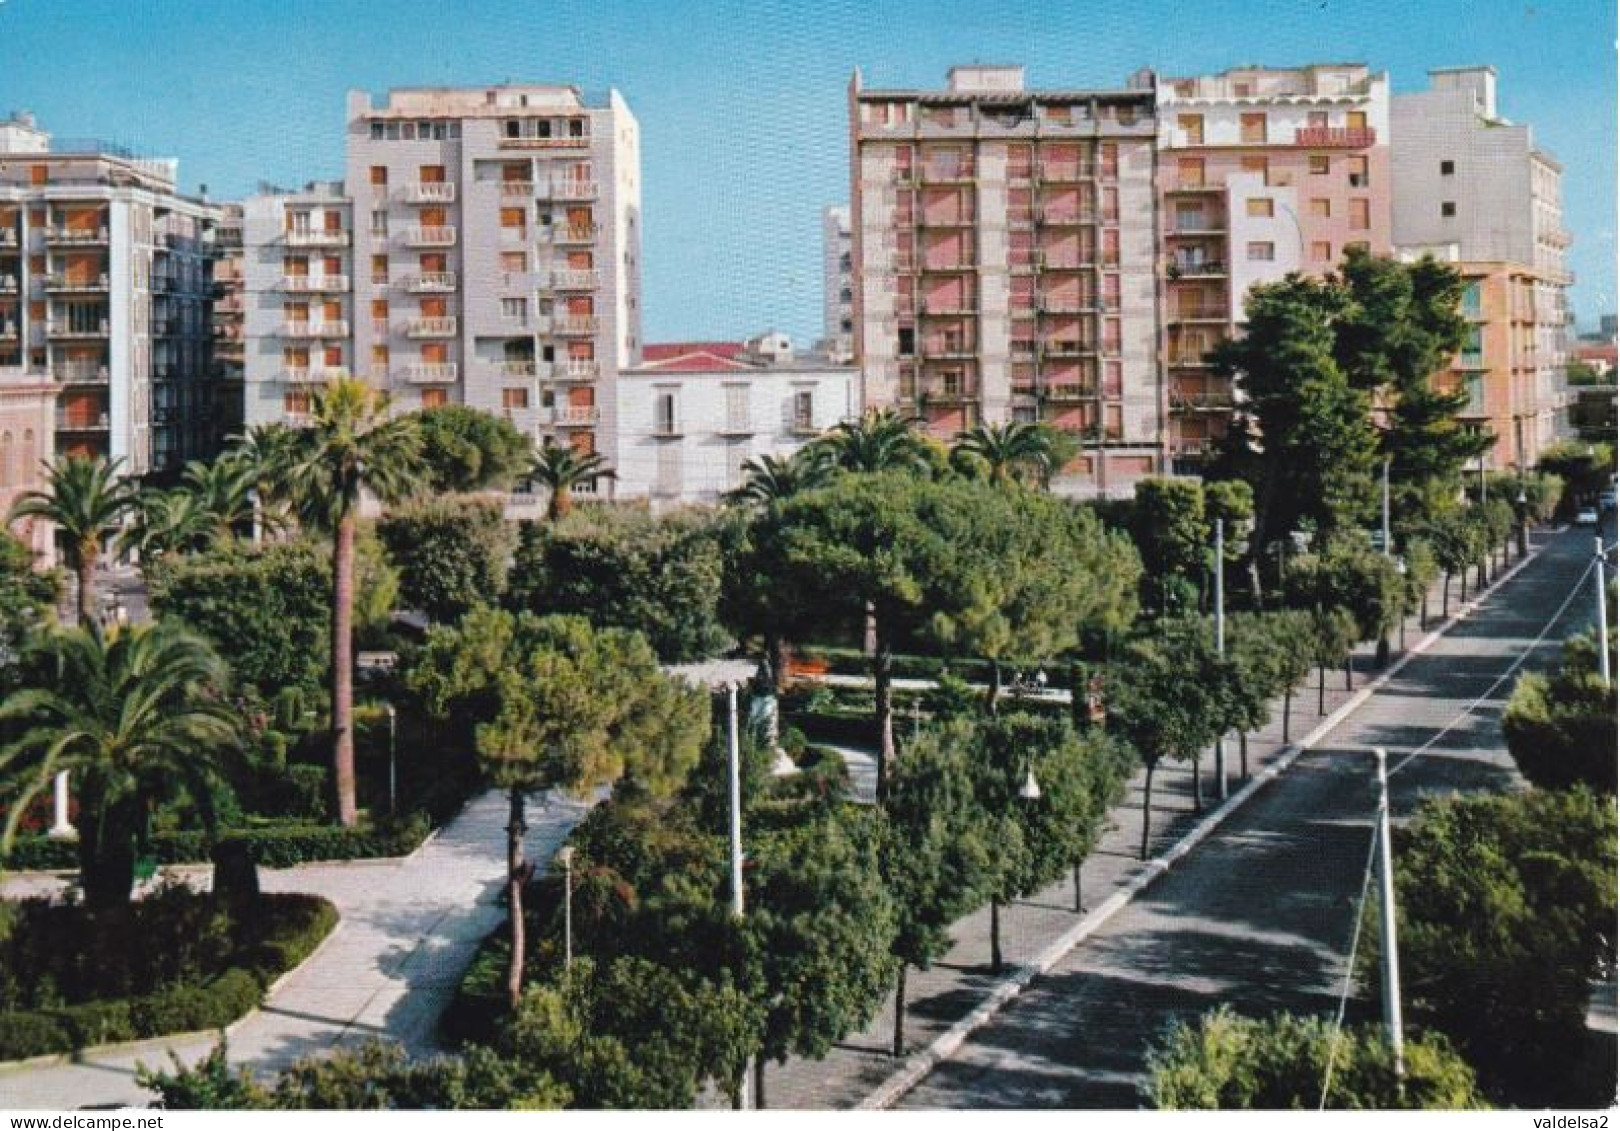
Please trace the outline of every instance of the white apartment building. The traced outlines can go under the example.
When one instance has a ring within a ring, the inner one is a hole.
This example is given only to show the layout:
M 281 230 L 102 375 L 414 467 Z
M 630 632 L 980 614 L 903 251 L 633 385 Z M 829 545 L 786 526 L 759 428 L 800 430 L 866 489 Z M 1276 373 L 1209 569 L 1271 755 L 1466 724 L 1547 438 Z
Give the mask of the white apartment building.
M 825 207 L 822 219 L 823 295 L 823 339 L 817 346 L 837 361 L 849 361 L 853 355 L 854 316 L 853 311 L 854 279 L 850 210 L 846 205 Z
M 392 393 L 401 411 L 457 402 L 505 416 L 538 442 L 554 441 L 616 459 L 610 443 L 619 430 L 615 373 L 638 363 L 641 351 L 641 191 L 638 123 L 616 90 L 600 105 L 588 105 L 577 86 L 504 85 L 481 88 L 413 88 L 392 90 L 380 106 L 363 92 L 349 95 L 346 183 L 353 210 L 353 368 Z
M 617 480 L 611 485 L 615 499 L 649 499 L 659 503 L 713 502 L 742 482 L 744 462 L 765 455 L 787 457 L 822 432 L 860 413 L 859 375 L 854 366 L 835 364 L 824 353 L 797 353 L 786 334 L 767 333 L 745 342 L 690 342 L 646 346 L 642 364 L 619 373 L 619 414 L 616 419 Z
M 1470 283 L 1471 336 L 1449 374 L 1471 393 L 1469 415 L 1494 431 L 1498 441 L 1486 464 L 1501 467 L 1532 464 L 1541 449 L 1557 439 L 1563 417 L 1570 312 L 1566 291 L 1575 279 L 1565 264 L 1572 238 L 1562 224 L 1561 165 L 1536 144 L 1530 126 L 1514 124 L 1498 114 L 1496 72 L 1488 65 L 1432 70 L 1429 90 L 1394 96 L 1392 114 L 1393 218 L 1394 244 L 1407 257 L 1428 252 L 1455 264 Z
M 0 366 L 48 376 L 56 388 L 55 453 L 100 454 L 121 461 L 123 473 L 139 475 L 211 454 L 217 441 L 212 373 L 211 268 L 217 207 L 178 192 L 176 160 L 144 159 L 104 142 L 55 140 L 25 113 L 0 122 Z

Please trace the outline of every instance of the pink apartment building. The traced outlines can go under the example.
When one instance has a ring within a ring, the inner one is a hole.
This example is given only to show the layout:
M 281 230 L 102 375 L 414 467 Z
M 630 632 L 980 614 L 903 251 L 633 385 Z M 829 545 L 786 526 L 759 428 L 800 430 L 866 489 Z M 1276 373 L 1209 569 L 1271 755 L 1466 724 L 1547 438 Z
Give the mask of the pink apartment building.
M 1380 255 L 1391 251 L 1390 103 L 1387 77 L 1359 64 L 1325 64 L 1286 69 L 1240 67 L 1209 76 L 1157 79 L 1165 338 L 1169 397 L 1168 446 L 1176 470 L 1195 473 L 1225 432 L 1232 406 L 1232 389 L 1212 373 L 1205 356 L 1217 342 L 1241 330 L 1245 294 L 1253 284 L 1277 280 L 1291 272 L 1323 274 L 1335 269 L 1347 248 L 1360 246 Z
M 866 407 L 892 407 L 921 418 L 930 432 L 945 440 L 980 422 L 1044 421 L 1075 435 L 1083 450 L 1055 485 L 1059 490 L 1129 492 L 1136 479 L 1162 470 L 1163 396 L 1158 359 L 1155 211 L 1154 97 L 1151 89 L 1028 91 L 1020 66 L 952 67 L 945 90 L 865 89 L 858 70 L 849 86 L 854 347 Z

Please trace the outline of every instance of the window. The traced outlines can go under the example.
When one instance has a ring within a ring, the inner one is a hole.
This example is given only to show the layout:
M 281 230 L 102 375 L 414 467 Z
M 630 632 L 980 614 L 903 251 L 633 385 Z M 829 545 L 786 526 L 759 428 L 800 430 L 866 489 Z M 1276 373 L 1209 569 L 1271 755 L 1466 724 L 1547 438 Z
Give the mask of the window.
M 1332 261 L 1331 242 L 1322 242 L 1312 242 L 1311 247 L 1311 257 L 1313 262 L 1324 263 Z
M 1185 143 L 1191 145 L 1201 145 L 1204 141 L 1204 118 L 1202 114 L 1184 114 L 1178 115 L 1177 122 L 1178 127 L 1183 133 Z
M 371 275 L 373 284 L 386 286 L 389 280 L 388 259 L 387 255 L 372 255 L 371 260 Z
M 1201 187 L 1204 183 L 1204 161 L 1199 158 L 1180 158 L 1177 163 L 1178 169 L 1178 184 L 1182 187 Z
M 573 138 L 581 138 L 585 136 L 585 124 L 583 119 L 569 119 L 569 136 Z
M 1355 156 L 1348 159 L 1348 176 L 1349 184 L 1353 187 L 1365 187 L 1369 184 L 1368 171 L 1368 162 L 1366 156 Z
M 656 492 L 662 496 L 675 496 L 681 493 L 681 446 L 677 444 L 666 444 L 659 447 L 657 462 Z
M 388 233 L 388 214 L 386 210 L 375 210 L 371 213 L 370 230 L 372 235 L 378 237 L 386 237 Z
M 371 166 L 369 172 L 369 181 L 372 186 L 379 187 L 386 187 L 388 183 L 388 171 L 386 166 Z
M 389 367 L 390 355 L 389 347 L 385 345 L 373 345 L 371 352 L 371 362 L 373 374 L 379 376 L 386 373 Z
M 388 299 L 374 299 L 371 303 L 371 313 L 373 320 L 386 323 L 389 317 L 390 310 Z
M 435 389 L 431 388 L 422 390 L 420 403 L 423 409 L 427 409 L 445 406 L 448 402 L 448 391 L 441 388 Z
M 1325 155 L 1312 155 L 1308 158 L 1310 175 L 1327 175 L 1330 171 L 1330 158 Z
M 1240 121 L 1242 142 L 1246 144 L 1263 144 L 1266 140 L 1266 123 L 1267 115 L 1263 112 L 1241 114 Z
M 499 216 L 501 227 L 507 229 L 522 229 L 526 227 L 526 210 L 522 207 L 502 207 Z
M 1451 160 L 1442 160 L 1440 163 L 1440 174 L 1443 176 L 1450 176 L 1455 174 L 1455 162 Z
M 1370 228 L 1370 208 L 1369 201 L 1365 199 L 1353 199 L 1349 202 L 1350 210 L 1350 225 L 1351 229 L 1364 230 Z
M 301 388 L 288 390 L 283 395 L 284 412 L 289 415 L 300 416 L 307 414 L 310 410 L 311 404 L 311 390 Z
M 1327 219 L 1331 217 L 1331 201 L 1327 198 L 1312 198 L 1309 203 L 1309 213 L 1311 217 Z
M 1252 261 L 1273 261 L 1275 257 L 1274 243 L 1267 241 L 1252 241 L 1247 244 L 1247 260 Z
M 741 384 L 725 386 L 725 405 L 726 423 L 728 430 L 735 432 L 746 431 L 749 427 L 749 386 Z
M 518 388 L 506 388 L 502 390 L 502 407 L 507 410 L 520 409 L 527 409 L 529 405 L 529 389 L 525 387 Z
M 522 298 L 501 298 L 501 312 L 502 318 L 508 321 L 521 322 L 526 319 L 526 300 Z
M 1346 125 L 1348 129 L 1355 130 L 1365 130 L 1367 127 L 1367 115 L 1365 111 L 1349 111 L 1346 115 Z
M 1247 215 L 1252 217 L 1271 218 L 1274 214 L 1274 203 L 1272 198 L 1249 198 L 1246 202 Z
M 1478 317 L 1481 312 L 1481 285 L 1478 279 L 1466 282 L 1464 286 L 1461 301 L 1461 312 L 1468 317 Z
M 676 394 L 672 392 L 662 392 L 657 394 L 655 399 L 654 428 L 655 434 L 669 436 L 678 434 L 678 420 Z
M 914 356 L 915 352 L 915 327 L 903 326 L 898 329 L 898 355 L 904 357 Z
M 527 269 L 527 257 L 525 252 L 518 251 L 516 252 L 502 252 L 500 256 L 501 271 L 508 275 L 525 273 Z
M 801 390 L 795 392 L 793 396 L 793 428 L 797 431 L 804 432 L 814 430 L 814 395 L 812 390 Z
M 425 165 L 419 167 L 419 179 L 422 184 L 438 184 L 445 183 L 446 175 L 444 165 Z
M 1456 214 L 1456 204 L 1452 201 L 1445 201 L 1441 203 L 1440 209 L 1442 217 L 1454 217 Z
M 1329 127 L 1329 114 L 1325 111 L 1309 111 L 1307 117 L 1307 123 L 1309 128 L 1314 129 L 1325 129 Z

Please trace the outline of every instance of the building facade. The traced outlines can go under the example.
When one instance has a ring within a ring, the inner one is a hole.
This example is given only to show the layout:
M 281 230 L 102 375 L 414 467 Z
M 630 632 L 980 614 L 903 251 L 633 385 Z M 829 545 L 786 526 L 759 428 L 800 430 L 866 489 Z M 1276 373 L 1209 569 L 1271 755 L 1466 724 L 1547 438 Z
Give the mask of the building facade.
M 1021 67 L 953 67 L 944 90 L 866 90 L 857 70 L 849 87 L 854 348 L 866 407 L 892 407 L 921 418 L 931 432 L 945 439 L 982 422 L 1042 421 L 1075 436 L 1082 452 L 1053 485 L 1060 490 L 1130 492 L 1134 480 L 1162 469 L 1164 391 L 1160 377 L 1156 268 L 1154 95 L 1150 88 L 1111 91 L 1027 91 Z
M 349 96 L 346 183 L 352 206 L 352 367 L 391 392 L 401 410 L 456 402 L 502 415 L 537 441 L 562 443 L 615 458 L 609 442 L 617 427 L 616 372 L 640 361 L 641 340 L 639 124 L 616 91 L 600 105 L 588 105 L 576 86 L 507 85 L 472 89 L 411 88 L 390 91 L 381 106 L 361 92 Z
M 1574 280 L 1564 261 L 1572 239 L 1562 225 L 1561 166 L 1534 142 L 1531 129 L 1498 116 L 1495 69 L 1483 66 L 1431 70 L 1429 90 L 1396 96 L 1393 102 L 1394 239 L 1405 255 L 1428 253 L 1453 263 L 1482 295 L 1469 342 L 1449 370 L 1449 380 L 1461 380 L 1472 394 L 1469 418 L 1494 432 L 1496 444 L 1486 456 L 1487 467 L 1529 466 L 1565 429 L 1567 343 L 1570 312 L 1566 291 Z
M 785 335 L 768 333 L 743 343 L 713 342 L 676 343 L 646 346 L 643 364 L 619 374 L 621 414 L 617 417 L 617 478 L 612 487 L 615 499 L 651 499 L 654 503 L 713 502 L 742 483 L 744 463 L 764 455 L 787 457 L 825 430 L 860 413 L 859 374 L 853 366 L 835 364 L 823 352 L 799 353 Z
M 1325 64 L 1286 69 L 1242 67 L 1211 75 L 1157 79 L 1157 100 L 1169 425 L 1167 440 L 1176 470 L 1197 472 L 1224 434 L 1233 408 L 1233 389 L 1212 373 L 1206 354 L 1220 341 L 1241 331 L 1246 293 L 1255 284 L 1279 280 L 1290 272 L 1322 275 L 1336 269 L 1347 248 L 1358 245 L 1377 255 L 1391 251 L 1390 103 L 1387 77 L 1358 64 Z
M 24 493 L 45 488 L 43 466 L 53 455 L 55 410 L 58 387 L 47 372 L 18 366 L 0 366 L 0 515 L 6 514 Z M 55 561 L 52 525 L 39 519 L 22 519 L 10 526 L 10 531 L 28 546 L 43 565 Z
M 854 313 L 854 279 L 850 211 L 847 206 L 829 206 L 823 210 L 822 227 L 823 284 L 823 337 L 820 348 L 835 360 L 848 361 L 853 355 Z
M 28 116 L 19 114 L 0 124 L 0 365 L 48 375 L 56 387 L 55 453 L 97 454 L 121 461 L 126 475 L 165 470 L 214 452 L 211 277 L 217 207 L 177 192 L 175 161 L 142 159 L 101 142 L 56 142 Z

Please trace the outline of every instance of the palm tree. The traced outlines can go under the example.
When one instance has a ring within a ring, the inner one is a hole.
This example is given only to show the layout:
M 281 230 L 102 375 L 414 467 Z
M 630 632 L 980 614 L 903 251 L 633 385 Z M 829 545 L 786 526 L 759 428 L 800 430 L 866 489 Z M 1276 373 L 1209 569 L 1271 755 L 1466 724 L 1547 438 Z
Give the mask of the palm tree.
M 148 489 L 139 493 L 132 508 L 133 520 L 122 532 L 119 541 L 120 549 L 136 551 L 143 560 L 171 553 L 199 549 L 208 542 L 212 524 L 198 496 L 181 487 L 171 490 Z
M 917 418 L 903 416 L 891 409 L 871 410 L 858 420 L 842 422 L 816 442 L 828 452 L 832 463 L 840 469 L 855 472 L 878 472 L 890 470 L 928 471 L 931 466 L 925 441 L 916 429 Z
M 228 452 L 211 462 L 190 461 L 182 472 L 182 488 L 196 498 L 199 511 L 209 527 L 207 541 L 211 544 L 229 542 L 246 529 L 251 529 L 255 516 L 255 493 L 257 469 L 244 460 L 235 458 Z
M 61 771 L 72 771 L 78 782 L 80 879 L 87 904 L 93 908 L 119 907 L 129 902 L 137 858 L 146 840 L 151 806 L 184 790 L 200 809 L 211 832 L 213 824 L 212 798 L 222 757 L 239 745 L 236 715 L 224 694 L 228 681 L 228 667 L 200 636 L 171 622 L 104 630 L 93 620 L 84 627 L 57 630 L 35 641 L 26 669 L 35 677 L 0 704 L 0 726 L 19 736 L 0 752 L 0 793 L 9 808 L 0 848 L 10 848 L 23 813 Z
M 26 492 L 14 503 L 7 521 L 33 517 L 52 522 L 63 539 L 66 564 L 77 576 L 78 619 L 82 625 L 95 618 L 96 604 L 95 570 L 107 539 L 114 534 L 135 505 L 136 488 L 118 474 L 122 460 L 107 461 L 102 457 L 70 455 L 46 466 L 47 489 Z
M 251 502 L 254 508 L 254 542 L 264 531 L 279 529 L 286 525 L 282 518 L 284 472 L 296 442 L 298 432 L 284 424 L 253 425 L 246 433 L 234 438 L 222 458 L 239 467 L 251 483 Z
M 367 492 L 386 503 L 401 500 L 415 489 L 421 474 L 420 439 L 415 418 L 388 419 L 388 396 L 355 378 L 332 382 L 312 398 L 309 427 L 299 430 L 290 443 L 278 489 L 294 502 L 303 526 L 330 534 L 333 554 L 333 608 L 330 653 L 333 744 L 333 775 L 339 823 L 348 828 L 357 822 L 354 763 L 352 645 L 355 579 L 355 546 L 361 497 Z
M 1041 425 L 1020 421 L 1011 421 L 1004 424 L 982 424 L 958 434 L 952 453 L 953 463 L 984 468 L 991 483 L 1002 484 L 1021 480 L 1026 473 L 1034 472 L 1044 484 L 1055 469 L 1056 448 L 1052 431 Z
M 548 520 L 555 522 L 571 511 L 573 487 L 585 482 L 593 482 L 599 478 L 616 478 L 616 472 L 606 468 L 603 456 L 593 452 L 582 454 L 569 447 L 547 443 L 538 450 L 528 472 L 529 479 L 546 487 L 550 492 L 547 513 Z
M 745 461 L 741 468 L 746 476 L 740 486 L 728 494 L 727 499 L 736 502 L 751 502 L 766 505 L 782 501 L 794 495 L 827 484 L 834 470 L 824 446 L 812 444 L 799 449 L 787 456 L 779 458 L 768 454 Z

